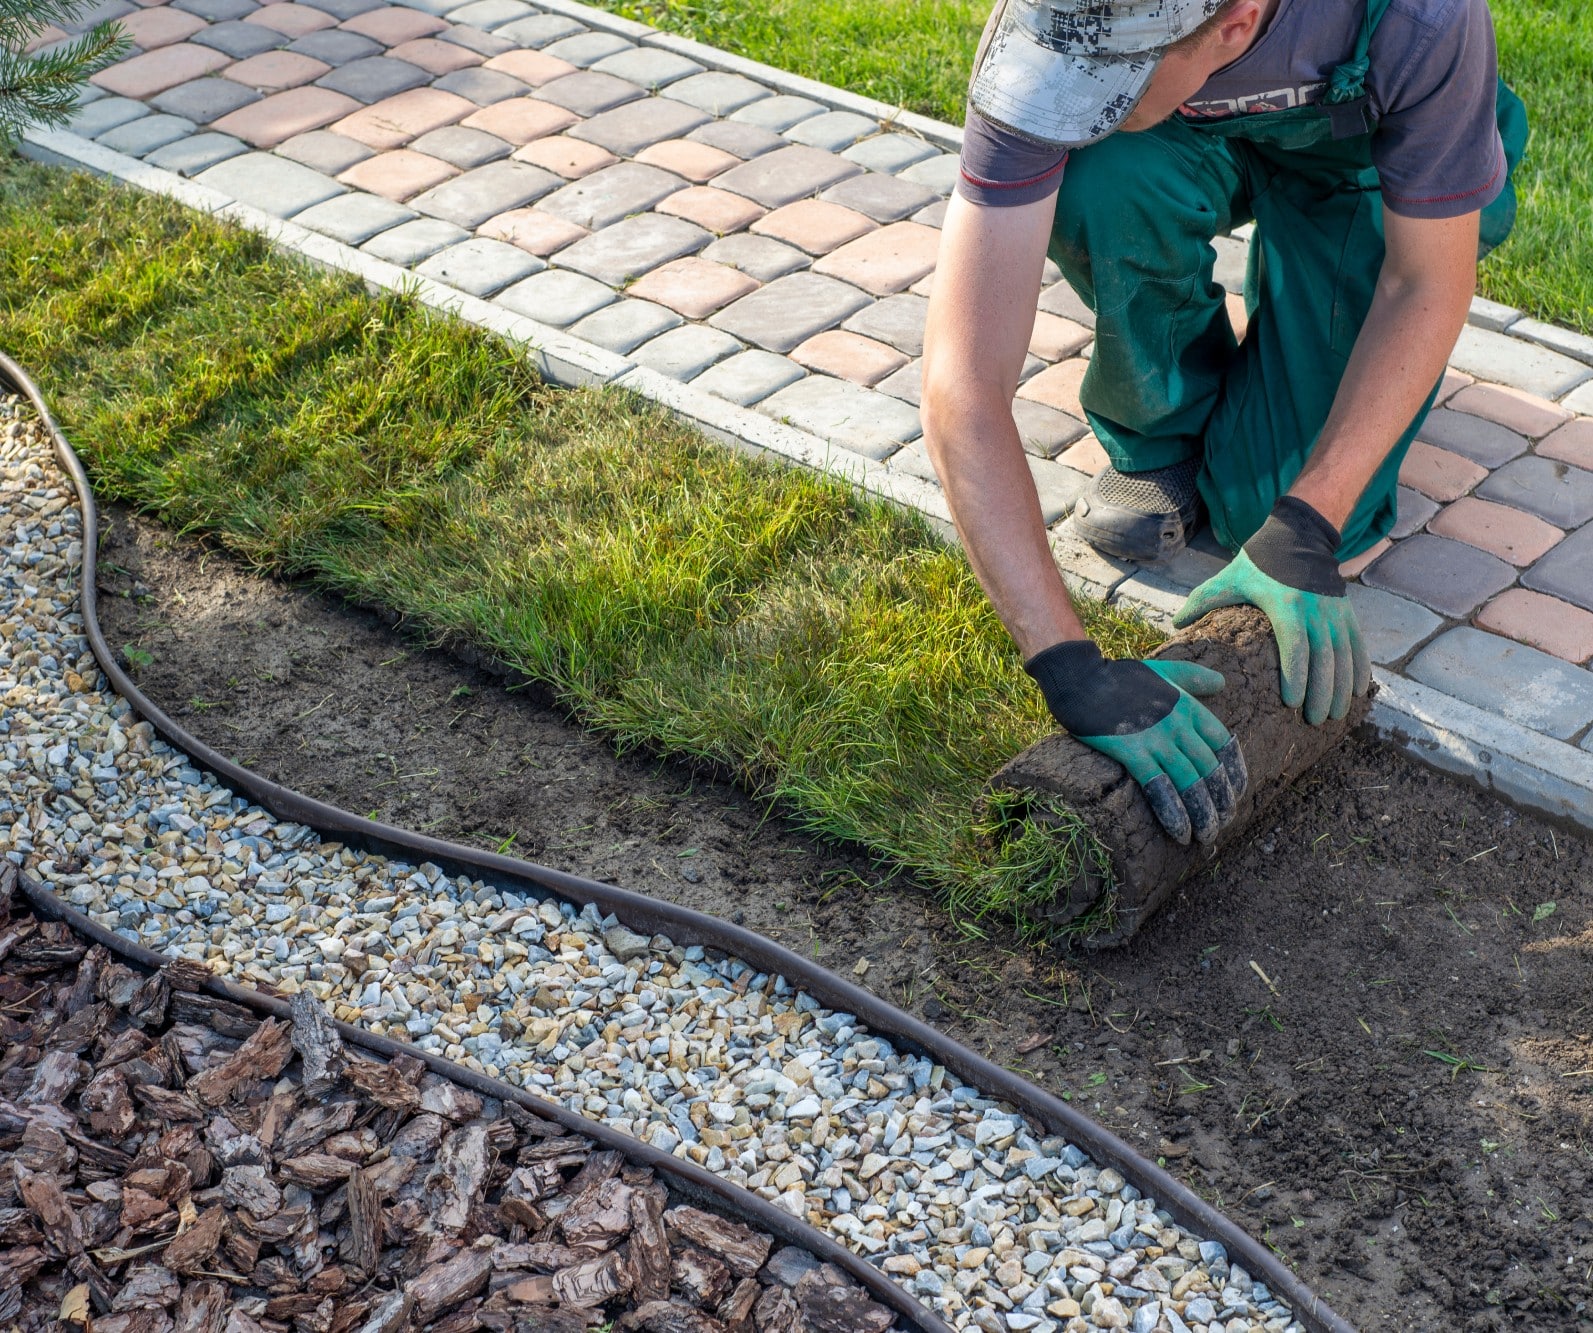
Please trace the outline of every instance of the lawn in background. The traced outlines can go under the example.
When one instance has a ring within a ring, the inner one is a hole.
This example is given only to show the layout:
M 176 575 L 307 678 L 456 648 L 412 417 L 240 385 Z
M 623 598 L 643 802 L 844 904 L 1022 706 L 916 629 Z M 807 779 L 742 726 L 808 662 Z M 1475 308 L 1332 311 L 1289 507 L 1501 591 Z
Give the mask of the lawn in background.
M 1515 236 L 1482 265 L 1480 288 L 1483 295 L 1586 333 L 1593 333 L 1593 173 L 1587 161 L 1593 133 L 1593 27 L 1585 5 L 1568 0 L 1492 0 L 1502 73 L 1526 102 L 1534 135 L 1518 180 L 1520 214 Z M 960 126 L 972 57 L 991 6 L 984 0 L 625 0 L 596 0 L 600 5 L 645 23 Z

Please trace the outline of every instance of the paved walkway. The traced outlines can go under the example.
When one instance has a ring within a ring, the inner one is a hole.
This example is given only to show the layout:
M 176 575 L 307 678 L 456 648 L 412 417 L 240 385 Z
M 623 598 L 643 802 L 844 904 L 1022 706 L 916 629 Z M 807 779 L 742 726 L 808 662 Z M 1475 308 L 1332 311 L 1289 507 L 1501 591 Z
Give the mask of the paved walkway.
M 176 178 L 290 224 L 277 240 L 311 254 L 319 237 L 338 243 L 330 262 L 370 265 L 378 282 L 395 266 L 472 298 L 466 317 L 518 316 L 556 378 L 625 382 L 721 434 L 848 473 L 944 521 L 947 512 L 922 446 L 917 409 L 924 314 L 961 132 L 563 0 L 175 0 L 145 4 L 106 0 L 78 26 L 119 17 L 136 47 L 96 78 L 69 134 L 30 135 L 32 151 L 93 166 L 184 197 Z M 1593 826 L 1593 340 L 1478 300 L 1435 409 L 1405 465 L 1395 537 L 1354 562 L 1354 596 L 1384 687 L 1376 724 L 1426 759 Z M 1070 536 L 1064 517 L 1105 456 L 1084 422 L 1076 394 L 1091 347 L 1092 315 L 1049 269 L 1015 413 L 1060 559 L 1077 585 L 1166 614 L 1226 556 L 1206 543 L 1165 564 L 1139 567 L 1101 559 Z M 1237 288 L 1246 247 L 1242 236 L 1219 241 L 1218 280 Z

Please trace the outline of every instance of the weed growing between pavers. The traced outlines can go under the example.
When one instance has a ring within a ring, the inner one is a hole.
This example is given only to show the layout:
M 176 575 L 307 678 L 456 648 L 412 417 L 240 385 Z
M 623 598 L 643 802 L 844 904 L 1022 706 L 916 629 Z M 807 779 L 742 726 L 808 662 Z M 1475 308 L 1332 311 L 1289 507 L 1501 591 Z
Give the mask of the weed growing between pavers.
M 816 474 L 749 459 L 690 432 L 659 409 L 621 392 L 548 388 L 507 345 L 396 296 L 371 297 L 360 284 L 275 257 L 262 239 L 187 213 L 167 201 L 10 160 L 0 174 L 0 344 L 35 374 L 103 491 L 214 541 L 258 568 L 312 580 L 361 602 L 394 609 L 432 641 L 473 644 L 548 686 L 566 707 L 620 745 L 705 764 L 738 780 L 807 831 L 856 843 L 910 871 L 954 902 L 969 921 L 989 912 L 1016 918 L 1053 883 L 1069 883 L 1099 850 L 1081 836 L 979 838 L 972 811 L 985 780 L 1049 727 L 1040 701 L 961 553 L 938 541 L 923 522 Z M 1145 653 L 1157 635 L 1124 612 L 1086 604 L 1086 621 L 1109 651 Z

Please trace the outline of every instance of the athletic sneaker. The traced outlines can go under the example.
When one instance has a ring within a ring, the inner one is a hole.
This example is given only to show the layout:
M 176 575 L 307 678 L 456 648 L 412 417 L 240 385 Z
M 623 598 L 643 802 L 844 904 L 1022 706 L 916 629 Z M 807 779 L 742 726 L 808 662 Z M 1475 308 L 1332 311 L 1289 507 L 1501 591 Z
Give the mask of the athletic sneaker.
M 1196 531 L 1201 510 L 1196 482 L 1201 461 L 1195 458 L 1164 468 L 1126 474 L 1109 465 L 1094 477 L 1073 511 L 1073 527 L 1083 539 L 1102 553 L 1126 560 L 1149 562 L 1170 558 L 1180 552 Z

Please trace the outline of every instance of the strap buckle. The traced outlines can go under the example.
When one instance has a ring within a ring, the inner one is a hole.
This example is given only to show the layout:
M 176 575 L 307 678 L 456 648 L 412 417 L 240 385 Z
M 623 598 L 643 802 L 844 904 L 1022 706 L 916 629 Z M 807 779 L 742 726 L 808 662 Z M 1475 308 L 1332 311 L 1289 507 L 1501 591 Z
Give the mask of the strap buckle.
M 1375 122 L 1370 114 L 1370 100 L 1368 94 L 1362 94 L 1345 102 L 1321 104 L 1329 117 L 1332 139 L 1339 140 L 1353 138 L 1366 134 L 1374 128 Z

